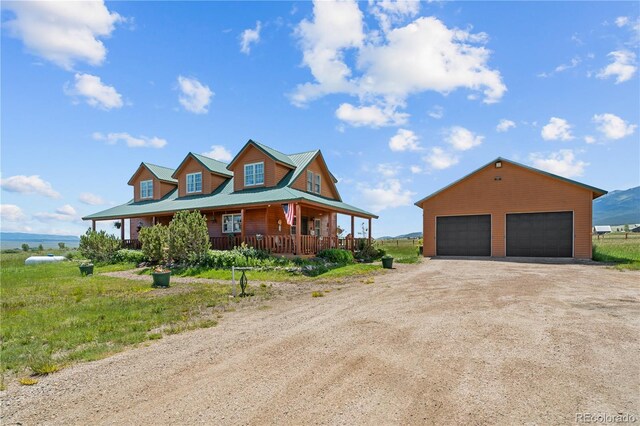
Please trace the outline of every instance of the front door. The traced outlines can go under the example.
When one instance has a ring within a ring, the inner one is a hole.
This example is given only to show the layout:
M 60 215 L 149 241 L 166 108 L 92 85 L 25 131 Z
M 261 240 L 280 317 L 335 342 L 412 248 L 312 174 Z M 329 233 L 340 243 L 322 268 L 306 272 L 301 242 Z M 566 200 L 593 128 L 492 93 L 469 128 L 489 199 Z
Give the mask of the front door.
M 302 226 L 301 233 L 303 235 L 309 235 L 309 229 L 308 224 L 309 226 L 309 221 L 308 217 L 303 216 L 301 219 Z

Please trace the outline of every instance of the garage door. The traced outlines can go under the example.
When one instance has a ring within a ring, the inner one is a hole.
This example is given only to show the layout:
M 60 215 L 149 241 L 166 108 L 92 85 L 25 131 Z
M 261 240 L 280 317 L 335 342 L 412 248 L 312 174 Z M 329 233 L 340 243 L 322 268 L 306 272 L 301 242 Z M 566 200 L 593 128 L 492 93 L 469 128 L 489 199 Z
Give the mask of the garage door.
M 550 212 L 548 213 L 507 214 L 506 221 L 506 256 L 541 257 L 573 257 L 573 212 Z
M 436 254 L 440 256 L 491 256 L 491 215 L 475 215 L 473 216 L 455 216 L 437 217 L 436 222 Z

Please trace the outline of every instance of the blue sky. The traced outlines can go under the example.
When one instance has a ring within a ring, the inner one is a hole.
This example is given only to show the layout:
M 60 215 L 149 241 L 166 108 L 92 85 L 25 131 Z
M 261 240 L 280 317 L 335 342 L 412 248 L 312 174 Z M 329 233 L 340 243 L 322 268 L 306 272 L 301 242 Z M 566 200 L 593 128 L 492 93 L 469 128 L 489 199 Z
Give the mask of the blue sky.
M 421 230 L 421 211 L 413 203 L 497 157 L 501 156 L 609 190 L 638 186 L 640 178 L 640 92 L 637 68 L 640 38 L 639 2 L 384 2 L 212 2 L 2 3 L 1 114 L 1 230 L 80 234 L 88 227 L 79 217 L 130 200 L 133 188 L 125 184 L 142 160 L 175 168 L 190 150 L 228 160 L 250 137 L 288 154 L 321 148 L 345 201 L 381 215 L 373 226 L 374 237 Z M 100 226 L 115 232 L 110 222 Z

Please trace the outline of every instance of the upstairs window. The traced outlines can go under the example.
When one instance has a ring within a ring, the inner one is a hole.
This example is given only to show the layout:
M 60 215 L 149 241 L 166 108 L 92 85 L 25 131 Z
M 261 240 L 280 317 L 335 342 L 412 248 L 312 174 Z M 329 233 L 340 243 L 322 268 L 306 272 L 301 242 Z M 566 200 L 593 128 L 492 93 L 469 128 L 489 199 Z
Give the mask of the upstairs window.
M 153 181 L 151 180 L 147 180 L 145 181 L 141 181 L 140 184 L 140 198 L 144 199 L 149 198 L 153 198 Z
M 319 194 L 321 193 L 321 177 L 318 173 L 315 177 L 315 192 Z
M 244 182 L 245 186 L 264 185 L 264 163 L 262 162 L 257 163 L 245 164 L 244 169 Z
M 314 176 L 313 172 L 309 171 L 307 171 L 307 191 L 309 192 L 313 192 L 313 176 Z
M 187 174 L 186 176 L 187 188 L 186 186 L 187 193 L 193 193 L 202 192 L 202 175 L 201 171 L 196 173 Z

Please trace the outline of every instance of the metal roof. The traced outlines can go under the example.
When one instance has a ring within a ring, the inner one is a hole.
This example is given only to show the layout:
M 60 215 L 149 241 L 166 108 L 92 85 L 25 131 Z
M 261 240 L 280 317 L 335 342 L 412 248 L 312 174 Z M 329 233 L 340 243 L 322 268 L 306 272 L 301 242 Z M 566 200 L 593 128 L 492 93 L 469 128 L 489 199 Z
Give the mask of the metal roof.
M 250 144 L 262 151 L 274 160 L 289 166 L 292 168 L 296 168 L 296 165 L 289 156 L 267 146 L 257 142 L 250 139 L 243 147 L 227 166 L 228 170 L 231 166 L 239 157 L 245 150 Z
M 500 157 L 486 164 L 448 185 L 413 204 L 420 207 L 423 202 L 439 194 L 449 188 L 456 185 L 471 176 L 496 162 L 500 161 L 512 164 L 513 165 L 527 169 L 534 172 L 578 186 L 591 191 L 597 196 L 595 198 L 607 194 L 607 191 L 602 189 L 591 186 L 566 178 L 544 171 L 528 166 Z
M 142 162 L 134 174 L 128 182 L 129 186 L 132 184 L 132 180 L 139 172 L 141 167 L 144 167 L 152 173 L 158 180 L 176 184 L 179 182 L 171 176 L 175 170 L 170 168 L 156 165 L 150 163 Z
M 234 173 L 227 169 L 227 164 L 211 158 L 198 154 L 191 152 L 190 151 L 180 164 L 174 171 L 172 175 L 173 177 L 180 170 L 188 158 L 192 157 L 201 164 L 207 169 L 211 172 L 224 176 L 228 177 L 232 177 Z

